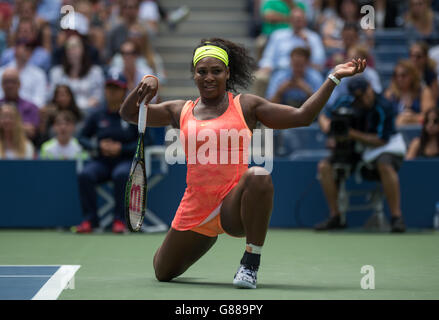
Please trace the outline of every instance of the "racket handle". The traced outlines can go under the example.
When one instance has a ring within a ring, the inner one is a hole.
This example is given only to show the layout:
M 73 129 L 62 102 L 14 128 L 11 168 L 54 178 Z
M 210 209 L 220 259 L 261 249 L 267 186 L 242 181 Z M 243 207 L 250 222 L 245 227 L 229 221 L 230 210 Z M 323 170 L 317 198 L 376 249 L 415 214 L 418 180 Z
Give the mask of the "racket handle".
M 138 132 L 140 133 L 145 133 L 147 114 L 147 105 L 142 101 L 139 107 L 139 111 L 138 126 Z

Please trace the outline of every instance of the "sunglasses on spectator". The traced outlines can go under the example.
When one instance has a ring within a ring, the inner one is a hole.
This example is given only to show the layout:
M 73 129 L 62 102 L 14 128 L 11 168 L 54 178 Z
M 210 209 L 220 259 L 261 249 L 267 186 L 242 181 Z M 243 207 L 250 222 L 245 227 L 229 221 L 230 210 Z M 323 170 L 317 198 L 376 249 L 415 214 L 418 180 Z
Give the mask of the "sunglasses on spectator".
M 419 53 L 412 53 L 411 52 L 410 57 L 417 59 L 420 59 L 424 57 L 424 55 Z
M 394 74 L 395 78 L 405 78 L 407 75 L 407 73 L 403 72 L 398 72 Z

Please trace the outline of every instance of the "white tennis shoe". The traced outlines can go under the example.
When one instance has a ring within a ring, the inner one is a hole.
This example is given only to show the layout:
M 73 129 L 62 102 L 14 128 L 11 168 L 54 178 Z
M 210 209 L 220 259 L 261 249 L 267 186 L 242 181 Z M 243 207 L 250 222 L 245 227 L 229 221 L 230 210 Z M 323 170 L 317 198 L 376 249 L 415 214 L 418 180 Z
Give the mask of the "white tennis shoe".
M 240 265 L 240 266 L 237 272 L 234 277 L 233 284 L 235 287 L 240 288 L 256 289 L 257 275 L 257 269 L 250 268 L 244 265 Z

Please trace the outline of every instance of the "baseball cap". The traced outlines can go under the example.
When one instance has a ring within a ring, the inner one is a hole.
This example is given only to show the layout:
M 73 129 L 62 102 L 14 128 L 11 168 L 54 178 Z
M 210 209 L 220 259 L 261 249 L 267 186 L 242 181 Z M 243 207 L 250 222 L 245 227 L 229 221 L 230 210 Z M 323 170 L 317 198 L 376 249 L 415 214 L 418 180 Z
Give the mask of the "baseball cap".
M 106 82 L 105 83 L 106 85 L 111 84 L 118 86 L 118 87 L 126 89 L 127 87 L 127 81 L 125 77 L 122 73 L 115 71 L 111 71 L 113 72 L 109 72 L 106 78 Z
M 368 87 L 369 87 L 369 83 L 367 79 L 363 76 L 355 76 L 350 79 L 348 83 L 348 90 L 349 94 L 353 96 L 354 98 L 358 98 L 362 96 L 365 92 Z

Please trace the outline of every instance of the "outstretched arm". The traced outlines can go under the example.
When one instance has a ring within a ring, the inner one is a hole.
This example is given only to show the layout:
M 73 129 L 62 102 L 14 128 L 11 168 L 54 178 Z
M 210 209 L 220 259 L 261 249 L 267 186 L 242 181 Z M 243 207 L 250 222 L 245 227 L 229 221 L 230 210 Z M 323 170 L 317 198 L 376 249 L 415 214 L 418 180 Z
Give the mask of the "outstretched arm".
M 246 97 L 249 103 L 254 109 L 256 118 L 269 128 L 276 129 L 284 129 L 310 125 L 314 120 L 325 105 L 336 85 L 333 80 L 327 79 L 322 86 L 309 98 L 305 102 L 300 108 L 293 108 L 289 106 L 270 102 L 265 99 L 256 96 Z M 357 59 L 343 64 L 337 65 L 332 73 L 338 80 L 363 72 L 366 66 L 366 60 Z

